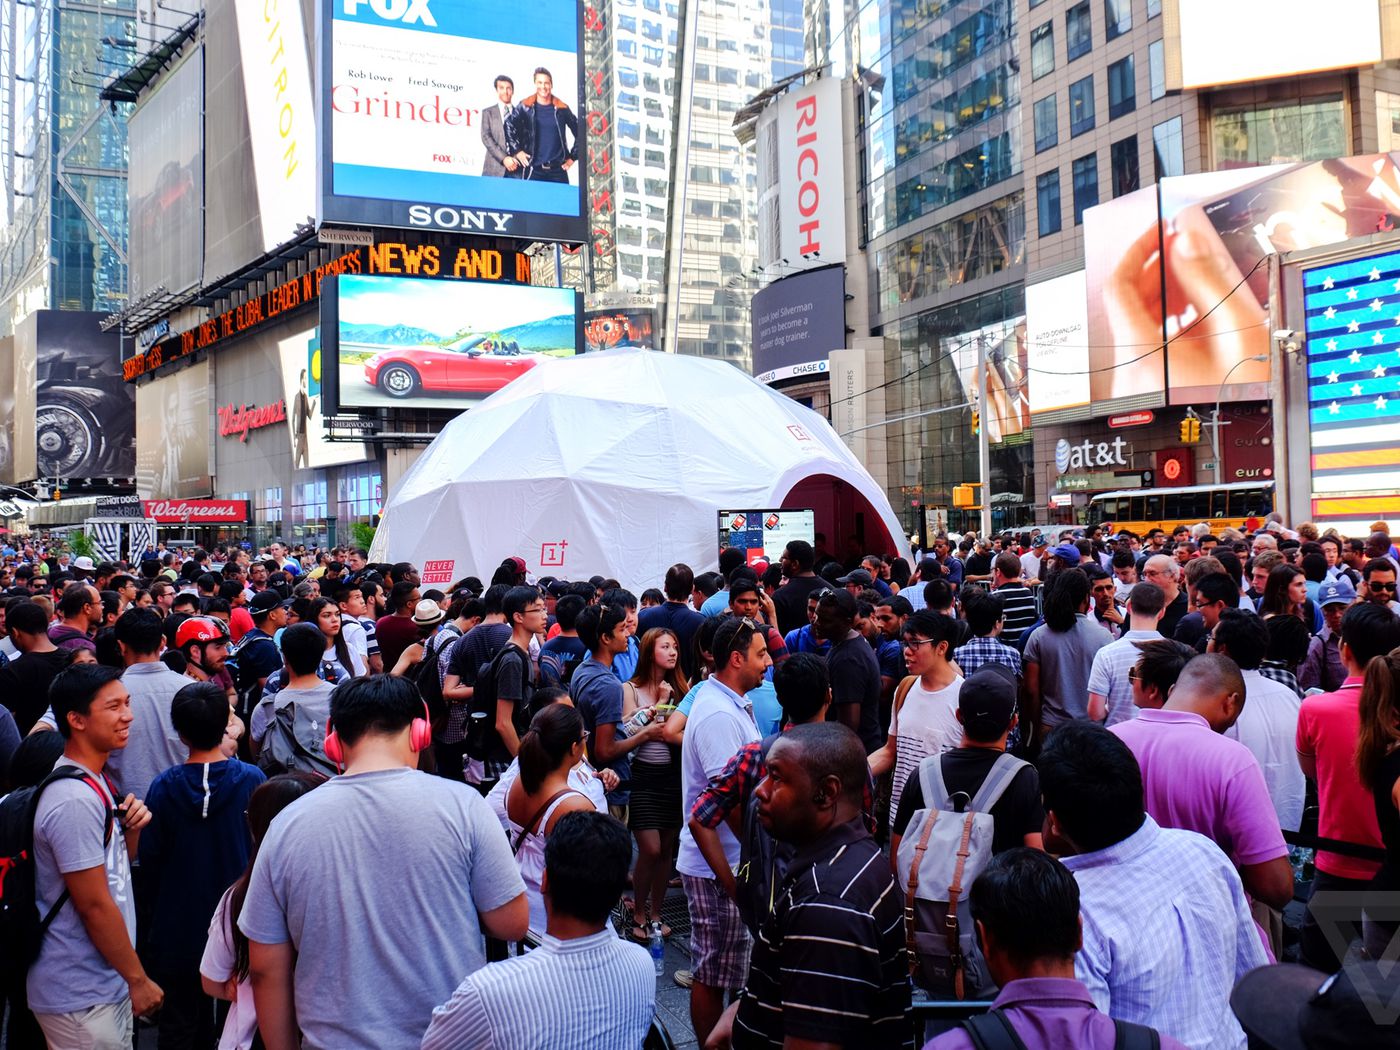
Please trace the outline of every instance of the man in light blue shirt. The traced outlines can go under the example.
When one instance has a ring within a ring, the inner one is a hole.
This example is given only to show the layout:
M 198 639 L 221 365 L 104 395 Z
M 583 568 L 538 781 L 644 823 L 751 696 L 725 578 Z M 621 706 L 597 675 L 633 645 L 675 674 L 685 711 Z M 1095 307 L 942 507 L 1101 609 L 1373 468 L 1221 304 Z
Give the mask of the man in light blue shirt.
M 1128 630 L 1119 638 L 1098 650 L 1094 655 L 1088 682 L 1089 699 L 1088 716 L 1093 721 L 1105 721 L 1110 726 L 1136 717 L 1137 711 L 1133 698 L 1132 671 L 1141 655 L 1137 643 L 1161 640 L 1157 627 L 1165 611 L 1165 593 L 1154 584 L 1142 582 L 1134 585 L 1128 597 Z
M 562 817 L 548 835 L 541 887 L 548 919 L 542 946 L 526 954 L 479 969 L 466 977 L 445 1004 L 435 1009 L 421 1050 L 513 1050 L 523 1047 L 599 1050 L 642 1045 L 655 1009 L 655 968 L 647 950 L 618 938 L 608 920 L 623 891 L 631 858 L 631 838 L 625 826 L 611 816 L 595 812 L 572 812 Z
M 1232 862 L 1212 841 L 1193 832 L 1162 828 L 1145 813 L 1141 772 L 1128 746 L 1107 730 L 1080 720 L 1060 724 L 1050 735 L 1037 762 L 1046 814 L 1045 850 L 1061 857 L 1080 887 L 1083 944 L 1075 963 L 1076 976 L 1087 986 L 1098 1008 L 1118 1019 L 1148 1025 L 1196 1050 L 1244 1050 L 1247 1038 L 1229 1008 L 1229 991 L 1243 974 L 1268 963 L 1240 878 Z

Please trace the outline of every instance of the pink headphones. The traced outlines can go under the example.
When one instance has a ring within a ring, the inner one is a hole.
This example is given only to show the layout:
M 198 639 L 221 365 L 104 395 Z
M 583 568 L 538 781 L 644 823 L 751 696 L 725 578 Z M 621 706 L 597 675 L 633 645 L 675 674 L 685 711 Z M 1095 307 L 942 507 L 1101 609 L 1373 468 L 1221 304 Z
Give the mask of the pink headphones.
M 413 719 L 410 728 L 410 741 L 412 750 L 416 753 L 425 749 L 432 743 L 432 732 L 429 709 L 426 700 L 423 704 L 424 717 Z M 328 720 L 324 748 L 325 756 L 339 767 L 344 765 L 344 748 L 332 725 Z

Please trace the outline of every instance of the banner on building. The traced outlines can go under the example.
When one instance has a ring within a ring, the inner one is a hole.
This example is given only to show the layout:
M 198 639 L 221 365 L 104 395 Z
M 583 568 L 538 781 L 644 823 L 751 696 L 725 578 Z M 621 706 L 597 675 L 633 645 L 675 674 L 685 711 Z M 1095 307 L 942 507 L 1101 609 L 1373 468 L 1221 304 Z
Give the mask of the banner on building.
M 757 145 L 759 168 L 759 263 L 761 268 L 780 266 L 785 274 L 793 268 L 844 261 L 846 254 L 842 89 L 840 79 L 825 77 L 803 86 L 793 88 L 760 114 L 757 127 Z

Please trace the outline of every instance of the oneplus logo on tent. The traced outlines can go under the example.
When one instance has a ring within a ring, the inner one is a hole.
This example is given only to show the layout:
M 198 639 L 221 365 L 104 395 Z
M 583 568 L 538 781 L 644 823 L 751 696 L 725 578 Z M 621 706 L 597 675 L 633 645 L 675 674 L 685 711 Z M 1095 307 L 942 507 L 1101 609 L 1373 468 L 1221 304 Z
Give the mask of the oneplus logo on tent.
M 564 567 L 566 550 L 568 544 L 566 540 L 556 542 L 546 542 L 541 544 L 540 561 L 541 567 Z
M 343 0 L 343 9 L 347 15 L 354 16 L 358 14 L 360 5 L 367 3 L 373 13 L 385 21 L 398 21 L 406 24 L 421 23 L 426 26 L 437 27 L 437 23 L 428 8 L 429 0 Z
M 812 439 L 802 426 L 796 424 L 787 426 L 787 429 L 797 441 L 811 441 Z

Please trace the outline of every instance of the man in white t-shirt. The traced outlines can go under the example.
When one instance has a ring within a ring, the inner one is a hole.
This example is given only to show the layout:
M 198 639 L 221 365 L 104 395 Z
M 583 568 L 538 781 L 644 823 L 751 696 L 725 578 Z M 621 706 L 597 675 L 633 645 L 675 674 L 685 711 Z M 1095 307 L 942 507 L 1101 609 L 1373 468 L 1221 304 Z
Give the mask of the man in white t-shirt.
M 368 608 L 360 588 L 342 583 L 336 583 L 330 586 L 331 593 L 327 596 L 337 603 L 341 614 L 341 633 L 347 645 L 356 668 L 369 668 L 368 638 L 361 620 Z
M 893 769 L 892 800 L 900 797 L 904 783 L 924 758 L 957 747 L 962 739 L 962 727 L 957 718 L 958 691 L 963 680 L 950 658 L 959 633 L 958 622 L 947 616 L 924 610 L 912 614 L 906 619 L 903 631 L 904 656 L 906 667 L 914 681 L 907 678 L 897 687 L 888 738 L 885 744 L 869 756 L 872 775 L 878 777 Z
M 1036 534 L 1031 540 L 1031 549 L 1020 556 L 1023 580 L 1027 583 L 1038 582 L 1041 578 L 1043 564 L 1048 546 L 1048 539 L 1042 534 Z

